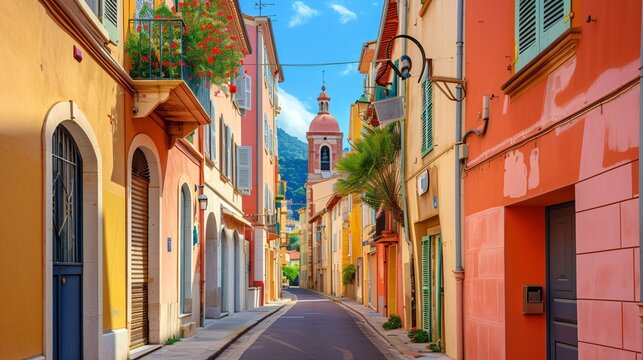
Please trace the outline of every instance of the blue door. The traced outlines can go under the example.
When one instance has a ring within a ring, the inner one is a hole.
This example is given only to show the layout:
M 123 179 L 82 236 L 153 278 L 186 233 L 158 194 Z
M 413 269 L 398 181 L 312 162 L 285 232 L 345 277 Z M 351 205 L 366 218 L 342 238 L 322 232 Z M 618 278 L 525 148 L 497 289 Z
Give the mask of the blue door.
M 53 193 L 52 199 L 53 217 L 53 281 L 52 285 L 53 297 L 53 359 L 82 359 L 82 270 L 83 266 L 82 255 L 82 162 L 78 148 L 70 134 L 63 126 L 59 126 L 53 134 L 52 165 L 53 171 L 52 175 Z

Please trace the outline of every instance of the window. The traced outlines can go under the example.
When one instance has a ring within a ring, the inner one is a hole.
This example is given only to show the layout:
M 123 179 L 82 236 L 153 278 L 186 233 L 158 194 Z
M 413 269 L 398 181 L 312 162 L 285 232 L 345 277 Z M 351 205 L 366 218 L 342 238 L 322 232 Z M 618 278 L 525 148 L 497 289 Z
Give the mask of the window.
M 328 146 L 324 145 L 321 149 L 320 154 L 320 169 L 323 171 L 330 171 L 330 149 Z
M 268 121 L 266 116 L 264 113 L 264 127 L 263 131 L 264 135 L 264 147 L 267 151 L 268 149 L 268 142 L 269 144 L 268 137 Z
M 571 9 L 571 0 L 516 0 L 515 12 L 515 39 L 517 46 L 516 70 L 520 69 L 540 53 L 569 27 L 571 23 L 569 16 Z
M 115 43 L 119 42 L 118 33 L 118 4 L 117 0 L 85 0 L 85 3 L 101 22 L 107 31 L 109 36 L 109 40 Z M 137 10 L 138 8 L 139 2 L 141 2 L 141 7 L 146 1 L 137 0 Z
M 433 149 L 432 128 L 432 82 L 427 76 L 422 83 L 422 112 L 421 116 L 422 122 L 422 134 L 421 151 L 423 157 Z

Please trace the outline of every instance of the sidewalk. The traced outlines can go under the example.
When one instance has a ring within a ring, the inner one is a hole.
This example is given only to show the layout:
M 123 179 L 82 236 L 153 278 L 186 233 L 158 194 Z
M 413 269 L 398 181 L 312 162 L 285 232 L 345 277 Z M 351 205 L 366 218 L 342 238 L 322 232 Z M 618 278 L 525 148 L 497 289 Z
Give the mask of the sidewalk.
M 443 360 L 452 360 L 443 353 L 438 353 L 430 352 L 426 347 L 429 343 L 412 343 L 409 338 L 406 331 L 402 329 L 386 330 L 382 326 L 388 319 L 375 311 L 349 298 L 342 298 L 327 294 L 315 291 L 317 293 L 339 304 L 355 314 L 362 317 L 380 336 L 383 341 L 387 342 L 407 358 L 419 358 Z
M 197 329 L 195 335 L 191 337 L 182 339 L 178 342 L 172 345 L 163 346 L 162 348 L 146 355 L 141 359 L 148 360 L 192 360 L 211 359 L 217 356 L 221 353 L 231 344 L 253 327 L 279 310 L 291 301 L 288 293 L 284 292 L 284 299 L 253 309 L 233 314 L 216 320 L 212 320 L 205 327 Z

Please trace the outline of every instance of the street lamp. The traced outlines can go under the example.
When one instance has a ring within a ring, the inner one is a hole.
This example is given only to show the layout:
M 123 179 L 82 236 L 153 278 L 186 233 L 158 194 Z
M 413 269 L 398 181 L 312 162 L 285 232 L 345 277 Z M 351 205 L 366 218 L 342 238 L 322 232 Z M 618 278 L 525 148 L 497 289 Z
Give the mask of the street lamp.
M 206 195 L 204 194 L 200 194 L 198 197 L 199 206 L 201 210 L 206 210 L 207 208 L 208 203 L 208 199 Z
M 366 119 L 368 114 L 368 110 L 370 105 L 370 101 L 368 99 L 365 94 L 362 94 L 359 99 L 354 103 L 357 104 L 358 111 L 358 115 L 364 119 Z

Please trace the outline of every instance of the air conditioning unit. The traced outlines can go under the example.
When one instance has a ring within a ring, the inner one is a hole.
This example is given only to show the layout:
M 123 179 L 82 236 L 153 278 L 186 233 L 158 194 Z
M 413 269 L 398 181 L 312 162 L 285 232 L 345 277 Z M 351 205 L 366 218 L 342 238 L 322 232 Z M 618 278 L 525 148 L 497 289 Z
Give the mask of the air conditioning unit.
M 375 110 L 377 114 L 377 118 L 381 126 L 383 127 L 393 122 L 399 121 L 403 119 L 405 115 L 405 110 L 404 97 L 398 96 L 376 101 L 373 103 Z

